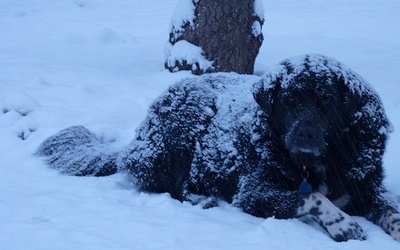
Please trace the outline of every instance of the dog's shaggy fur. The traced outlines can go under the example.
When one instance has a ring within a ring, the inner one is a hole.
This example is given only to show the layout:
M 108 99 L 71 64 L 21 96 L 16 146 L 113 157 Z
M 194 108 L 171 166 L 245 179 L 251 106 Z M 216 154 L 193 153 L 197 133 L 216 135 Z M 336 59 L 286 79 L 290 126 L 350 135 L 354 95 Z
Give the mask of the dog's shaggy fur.
M 231 74 L 215 74 L 192 79 L 186 79 L 172 86 L 153 103 L 146 119 L 139 128 L 136 139 L 122 152 L 115 152 L 97 140 L 96 136 L 81 126 L 69 128 L 47 139 L 38 150 L 39 155 L 45 156 L 52 167 L 70 175 L 106 175 L 125 170 L 133 176 L 138 189 L 153 192 L 169 192 L 172 197 L 208 207 L 217 205 L 219 199 L 225 200 L 253 215 L 262 217 L 291 218 L 316 221 L 335 241 L 345 241 L 351 239 L 366 239 L 363 230 L 349 215 L 363 216 L 380 226 L 396 240 L 400 240 L 400 215 L 397 210 L 397 204 L 388 198 L 382 183 L 383 178 L 382 159 L 388 135 L 391 129 L 378 95 L 365 80 L 342 64 L 333 59 L 318 55 L 307 55 L 285 61 L 272 71 L 261 78 Z M 311 186 L 312 192 L 298 190 L 301 183 Z

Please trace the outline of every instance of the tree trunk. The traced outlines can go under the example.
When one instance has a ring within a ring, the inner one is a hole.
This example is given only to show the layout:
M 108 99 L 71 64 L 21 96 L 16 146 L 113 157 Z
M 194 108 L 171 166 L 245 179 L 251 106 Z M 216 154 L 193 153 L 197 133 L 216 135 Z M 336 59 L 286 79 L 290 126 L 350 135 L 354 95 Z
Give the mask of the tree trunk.
M 190 70 L 195 74 L 200 74 L 214 72 L 235 72 L 245 74 L 253 74 L 255 60 L 261 46 L 263 39 L 261 28 L 264 21 L 261 1 L 257 0 L 182 0 L 178 4 L 175 14 L 180 11 L 179 15 L 182 19 L 172 23 L 169 40 L 169 45 L 167 46 L 165 67 L 172 72 L 180 70 Z M 182 13 L 182 9 L 191 11 L 194 13 Z M 184 8 L 183 4 L 192 8 Z

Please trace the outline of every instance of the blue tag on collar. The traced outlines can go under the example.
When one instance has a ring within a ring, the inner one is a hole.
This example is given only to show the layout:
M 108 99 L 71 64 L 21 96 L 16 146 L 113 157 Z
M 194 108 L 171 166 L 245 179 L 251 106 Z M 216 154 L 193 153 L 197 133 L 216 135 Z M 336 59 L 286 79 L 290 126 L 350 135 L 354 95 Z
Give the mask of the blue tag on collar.
M 311 184 L 307 183 L 308 182 L 304 182 L 299 186 L 299 190 L 304 193 L 310 193 L 312 192 L 312 188 Z

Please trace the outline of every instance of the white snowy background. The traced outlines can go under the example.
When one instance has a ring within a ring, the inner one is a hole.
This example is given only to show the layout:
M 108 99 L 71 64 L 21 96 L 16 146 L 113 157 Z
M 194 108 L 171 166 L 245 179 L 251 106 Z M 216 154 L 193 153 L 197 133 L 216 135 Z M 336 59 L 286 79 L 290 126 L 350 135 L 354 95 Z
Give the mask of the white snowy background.
M 319 249 L 400 249 L 400 242 L 395 242 L 379 228 L 363 218 L 354 218 L 364 229 L 368 237 L 366 241 L 335 242 L 322 232 L 294 219 L 288 220 L 264 219 L 252 217 L 227 204 L 220 207 L 207 210 L 171 199 L 168 194 L 153 194 L 139 193 L 130 187 L 124 175 L 120 174 L 101 178 L 63 176 L 48 168 L 40 158 L 34 156 L 35 151 L 44 139 L 62 129 L 72 125 L 85 125 L 105 141 L 117 147 L 128 144 L 135 134 L 135 129 L 144 118 L 149 104 L 165 89 L 179 79 L 189 76 L 188 72 L 170 73 L 163 68 L 165 47 L 172 13 L 178 0 L 119 0 L 115 1 L 97 0 L 0 0 L 0 249 Z M 400 0 L 367 1 L 357 0 L 303 0 L 290 0 L 282 1 L 264 0 L 265 22 L 263 29 L 265 39 L 255 66 L 256 75 L 261 75 L 283 59 L 307 53 L 319 53 L 334 57 L 360 74 L 370 82 L 381 96 L 388 115 L 396 130 L 391 136 L 385 157 L 388 190 L 400 197 L 400 79 Z

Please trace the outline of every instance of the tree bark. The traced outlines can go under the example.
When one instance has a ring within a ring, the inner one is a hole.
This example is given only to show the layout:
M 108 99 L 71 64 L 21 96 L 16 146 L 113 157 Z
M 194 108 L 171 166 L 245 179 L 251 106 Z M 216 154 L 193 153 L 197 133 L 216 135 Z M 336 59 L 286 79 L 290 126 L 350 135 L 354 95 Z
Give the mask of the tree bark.
M 192 2 L 194 6 L 194 20 L 183 22 L 180 27 L 172 27 L 169 38 L 170 50 L 178 42 L 183 40 L 202 49 L 202 55 L 207 60 L 213 63 L 204 67 L 197 61 L 182 57 L 177 59 L 167 53 L 165 67 L 171 71 L 184 70 L 191 70 L 195 74 L 200 74 L 214 72 L 235 72 L 243 74 L 253 74 L 255 61 L 263 40 L 263 36 L 261 30 L 264 20 L 263 16 L 257 15 L 255 8 L 255 2 L 259 5 L 260 3 L 256 0 L 187 0 Z

